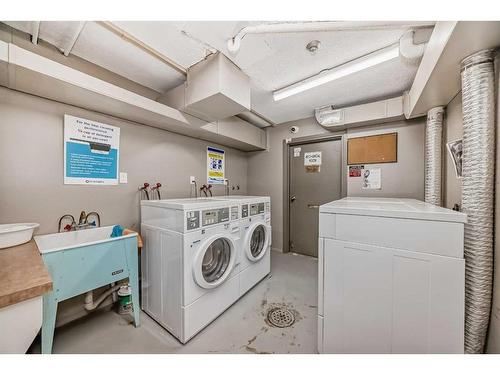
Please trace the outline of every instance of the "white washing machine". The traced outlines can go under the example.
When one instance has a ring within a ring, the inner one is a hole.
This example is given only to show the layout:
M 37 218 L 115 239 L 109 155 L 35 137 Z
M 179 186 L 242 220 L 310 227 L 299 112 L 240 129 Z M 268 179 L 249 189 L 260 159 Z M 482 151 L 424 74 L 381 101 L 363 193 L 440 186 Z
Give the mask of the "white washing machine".
M 240 230 L 239 221 L 231 219 L 231 202 L 212 199 L 180 199 L 174 200 L 141 201 L 141 231 L 144 242 L 141 260 L 142 274 L 142 309 L 184 344 L 239 299 L 240 293 L 238 262 L 238 243 L 240 239 Z
M 241 236 L 238 244 L 240 251 L 240 262 L 239 266 L 240 280 L 240 295 L 244 294 L 270 273 L 270 253 L 272 241 L 271 228 L 270 197 L 260 196 L 251 196 L 233 195 L 235 196 L 213 197 L 215 199 L 226 200 L 238 203 L 239 211 L 239 222 L 241 230 Z

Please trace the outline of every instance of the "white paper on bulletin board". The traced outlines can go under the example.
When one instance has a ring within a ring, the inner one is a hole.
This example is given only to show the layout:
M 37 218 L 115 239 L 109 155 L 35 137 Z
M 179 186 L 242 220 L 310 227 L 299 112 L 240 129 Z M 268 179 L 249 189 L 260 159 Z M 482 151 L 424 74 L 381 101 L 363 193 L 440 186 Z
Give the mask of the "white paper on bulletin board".
M 363 180 L 362 189 L 366 189 L 379 190 L 381 189 L 381 169 L 379 168 L 367 168 L 369 169 L 364 169 L 362 172 Z
M 68 115 L 64 115 L 64 184 L 103 185 L 114 185 L 118 183 L 120 128 L 94 121 Z
M 225 182 L 225 151 L 223 150 L 212 147 L 207 147 L 207 183 L 214 185 L 223 185 Z

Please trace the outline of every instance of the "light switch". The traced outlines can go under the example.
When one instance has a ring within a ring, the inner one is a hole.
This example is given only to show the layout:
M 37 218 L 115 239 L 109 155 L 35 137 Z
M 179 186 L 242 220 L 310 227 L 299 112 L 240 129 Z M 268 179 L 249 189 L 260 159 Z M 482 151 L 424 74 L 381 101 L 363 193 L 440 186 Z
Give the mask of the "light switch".
M 125 184 L 128 182 L 128 174 L 125 172 L 120 172 L 119 177 L 119 181 L 120 183 Z

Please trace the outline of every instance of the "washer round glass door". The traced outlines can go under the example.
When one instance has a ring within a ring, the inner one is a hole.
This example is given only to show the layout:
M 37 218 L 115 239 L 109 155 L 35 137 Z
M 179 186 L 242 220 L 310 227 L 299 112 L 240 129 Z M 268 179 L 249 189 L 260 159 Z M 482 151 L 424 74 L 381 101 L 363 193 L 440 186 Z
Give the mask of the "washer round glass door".
M 234 242 L 229 237 L 214 237 L 205 242 L 198 253 L 194 265 L 194 274 L 197 284 L 204 288 L 212 288 L 221 284 L 229 276 L 234 264 Z
M 249 260 L 256 261 L 262 258 L 265 254 L 269 245 L 269 231 L 267 226 L 263 223 L 254 223 L 249 229 L 247 233 L 247 237 L 245 243 L 245 251 Z

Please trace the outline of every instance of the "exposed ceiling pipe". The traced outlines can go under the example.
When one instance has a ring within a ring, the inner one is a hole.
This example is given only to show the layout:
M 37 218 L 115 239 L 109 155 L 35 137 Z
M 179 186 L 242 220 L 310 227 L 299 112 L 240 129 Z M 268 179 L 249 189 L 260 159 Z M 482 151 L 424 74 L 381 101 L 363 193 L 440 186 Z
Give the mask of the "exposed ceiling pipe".
M 400 57 L 403 62 L 409 65 L 417 65 L 420 61 L 424 53 L 427 43 L 415 44 L 414 42 L 415 30 L 410 30 L 405 33 L 401 36 L 399 43 Z
M 233 53 L 237 53 L 241 46 L 241 42 L 244 37 L 249 34 L 287 33 L 308 32 L 343 31 L 354 31 L 382 29 L 409 28 L 425 27 L 434 26 L 435 22 L 427 22 L 423 21 L 419 22 L 391 22 L 379 21 L 369 22 L 357 21 L 353 22 L 349 21 L 311 21 L 307 22 L 291 22 L 263 24 L 252 26 L 248 26 L 242 29 L 233 37 L 228 40 L 227 45 L 228 50 Z
M 84 27 L 86 23 L 86 21 L 80 21 L 77 29 L 73 35 L 72 36 L 68 43 L 65 47 L 60 50 L 62 50 L 64 55 L 67 56 L 70 54 Z
M 32 29 L 31 40 L 33 44 L 37 45 L 38 43 L 39 32 L 40 26 L 40 21 L 33 21 L 32 24 Z
M 175 70 L 186 77 L 188 71 L 182 66 L 163 54 L 135 37 L 111 22 L 107 21 L 98 21 L 97 23 L 105 28 L 110 31 L 117 35 L 124 40 L 132 44 L 154 57 L 161 61 Z

